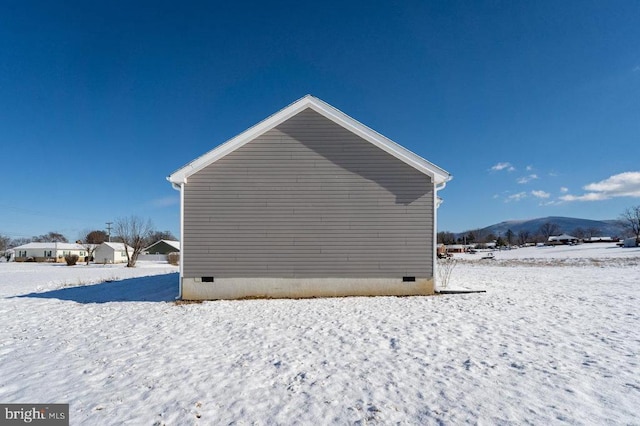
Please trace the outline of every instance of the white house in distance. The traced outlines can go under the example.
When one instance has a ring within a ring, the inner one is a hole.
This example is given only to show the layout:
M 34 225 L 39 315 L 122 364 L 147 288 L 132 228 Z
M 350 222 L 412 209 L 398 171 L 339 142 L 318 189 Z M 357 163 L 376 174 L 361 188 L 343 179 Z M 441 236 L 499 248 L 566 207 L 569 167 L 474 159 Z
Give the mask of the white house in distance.
M 550 236 L 547 241 L 551 244 L 573 244 L 578 242 L 579 240 L 578 238 L 567 234 L 561 234 L 563 235 L 555 236 Z
M 180 297 L 191 300 L 214 299 L 395 295 L 428 295 L 434 293 L 438 193 L 452 177 L 448 172 L 401 146 L 316 97 L 307 95 L 171 174 L 168 179 L 181 195 L 181 232 Z
M 69 254 L 74 254 L 79 256 L 80 261 L 84 261 L 87 254 L 86 248 L 79 244 L 72 243 L 52 242 L 34 242 L 19 246 L 13 249 L 15 253 L 14 261 L 19 262 L 31 261 L 40 262 L 55 262 L 60 263 L 65 262 L 64 257 Z
M 104 242 L 97 247 L 94 253 L 94 261 L 97 263 L 127 263 L 127 255 L 125 250 L 125 246 L 123 243 L 111 242 Z M 133 253 L 134 249 L 128 245 L 127 247 L 130 257 Z

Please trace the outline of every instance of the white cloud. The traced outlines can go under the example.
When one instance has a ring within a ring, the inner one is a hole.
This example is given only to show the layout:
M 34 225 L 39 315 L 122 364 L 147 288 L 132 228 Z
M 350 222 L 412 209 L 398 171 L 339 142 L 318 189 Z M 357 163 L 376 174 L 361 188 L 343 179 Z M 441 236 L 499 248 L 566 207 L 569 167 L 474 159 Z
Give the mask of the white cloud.
M 525 192 L 518 192 L 520 193 L 513 194 L 507 197 L 505 201 L 506 202 L 515 201 L 519 201 L 527 197 L 527 193 Z
M 623 196 L 640 197 L 640 172 L 626 172 L 620 174 L 614 175 L 602 181 L 585 186 L 584 189 L 588 191 L 609 193 L 612 196 Z
M 500 162 L 492 166 L 490 170 L 495 171 L 497 171 L 506 170 L 510 172 L 515 170 L 515 168 L 508 162 Z
M 625 197 L 640 198 L 640 172 L 624 172 L 610 177 L 602 181 L 589 184 L 583 187 L 586 193 L 581 195 L 574 195 L 568 194 L 560 197 L 561 200 L 569 202 L 574 201 L 597 201 L 609 199 L 615 197 Z
M 526 166 L 526 171 L 531 171 L 533 170 L 533 166 L 529 165 Z
M 578 196 L 569 194 L 559 197 L 560 200 L 569 202 L 574 201 L 598 201 L 605 200 L 609 198 L 605 194 L 599 193 L 588 193 Z
M 533 180 L 538 179 L 538 176 L 535 174 L 530 174 L 530 175 L 522 177 L 517 180 L 517 183 L 521 184 L 525 184 Z
M 540 190 L 534 190 L 530 192 L 534 197 L 538 198 L 545 199 L 550 197 L 550 193 Z
M 561 193 L 565 193 L 569 192 L 569 189 L 566 187 L 561 187 L 560 190 Z

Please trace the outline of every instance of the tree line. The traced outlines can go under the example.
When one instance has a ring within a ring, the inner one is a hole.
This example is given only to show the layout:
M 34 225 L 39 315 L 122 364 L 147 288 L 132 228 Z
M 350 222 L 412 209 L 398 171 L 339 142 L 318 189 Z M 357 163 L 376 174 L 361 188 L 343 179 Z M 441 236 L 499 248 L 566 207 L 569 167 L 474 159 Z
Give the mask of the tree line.
M 547 242 L 550 236 L 558 235 L 564 232 L 558 224 L 551 222 L 546 222 L 534 233 L 524 230 L 516 233 L 509 229 L 503 234 L 497 235 L 485 229 L 473 229 L 457 235 L 448 231 L 442 231 L 437 233 L 437 240 L 438 244 L 483 244 L 496 242 L 496 246 L 524 245 L 528 243 L 534 243 Z M 631 237 L 635 236 L 640 244 L 640 204 L 626 209 L 618 218 L 618 222 L 625 231 L 625 237 Z M 584 229 L 579 227 L 568 231 L 571 235 L 579 239 L 584 239 L 601 236 L 601 230 L 597 228 L 588 228 Z
M 107 241 L 122 243 L 133 248 L 132 252 L 126 249 L 128 267 L 133 267 L 144 248 L 160 240 L 178 240 L 170 231 L 159 231 L 155 229 L 150 219 L 143 219 L 137 216 L 130 216 L 117 219 L 114 223 L 114 235 L 111 236 L 103 230 L 85 230 L 81 232 L 75 243 L 82 245 L 88 253 L 87 265 L 97 246 Z M 52 231 L 45 234 L 26 238 L 11 238 L 0 233 L 0 257 L 9 249 L 33 242 L 52 242 L 69 243 L 68 238 L 60 232 Z

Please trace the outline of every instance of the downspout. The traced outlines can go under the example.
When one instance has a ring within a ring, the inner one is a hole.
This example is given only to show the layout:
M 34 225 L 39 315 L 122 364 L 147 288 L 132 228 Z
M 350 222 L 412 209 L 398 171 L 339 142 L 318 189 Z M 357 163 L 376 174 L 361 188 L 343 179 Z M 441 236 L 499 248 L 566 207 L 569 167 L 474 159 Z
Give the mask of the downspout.
M 434 183 L 433 212 L 433 233 L 434 231 L 433 239 L 432 262 L 432 266 L 434 286 L 434 292 L 437 292 L 437 275 L 437 250 L 438 246 L 437 239 L 437 210 L 440 204 L 437 194 L 439 191 L 445 188 L 447 183 L 452 177 L 450 175 L 447 180 L 443 181 L 440 185 Z
M 182 297 L 183 280 L 184 262 L 184 249 L 185 245 L 184 234 L 184 189 L 185 181 L 180 184 L 180 229 L 181 247 L 181 251 L 179 259 L 179 291 L 178 295 L 176 299 L 181 301 Z
M 172 187 L 180 192 L 180 239 L 181 243 L 179 261 L 179 291 L 177 296 L 175 300 L 182 300 L 183 275 L 184 267 L 184 228 L 184 186 L 186 182 L 186 178 L 184 181 L 179 184 L 172 182 Z M 166 178 L 169 180 L 171 178 Z

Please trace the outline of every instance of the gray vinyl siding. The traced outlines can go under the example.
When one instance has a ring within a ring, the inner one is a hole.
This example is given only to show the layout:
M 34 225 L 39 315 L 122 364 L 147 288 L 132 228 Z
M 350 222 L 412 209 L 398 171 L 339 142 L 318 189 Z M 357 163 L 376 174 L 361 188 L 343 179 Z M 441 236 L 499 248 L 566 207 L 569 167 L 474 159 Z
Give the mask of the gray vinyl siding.
M 188 178 L 184 194 L 183 276 L 189 278 L 208 276 L 224 278 L 241 277 L 309 278 L 341 277 L 348 278 L 432 277 L 433 233 L 433 185 L 429 177 L 310 109 L 307 109 Z

